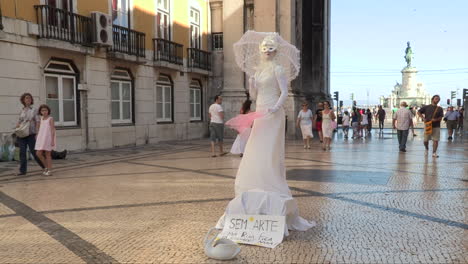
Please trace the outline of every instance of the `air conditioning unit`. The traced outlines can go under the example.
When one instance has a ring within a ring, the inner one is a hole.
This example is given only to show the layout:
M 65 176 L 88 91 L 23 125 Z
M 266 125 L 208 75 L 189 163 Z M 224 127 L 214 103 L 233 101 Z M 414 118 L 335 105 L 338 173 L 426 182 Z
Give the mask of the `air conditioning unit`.
M 93 23 L 93 44 L 103 46 L 112 46 L 113 44 L 113 40 L 112 21 L 111 17 L 107 14 L 99 12 L 91 12 L 91 15 Z

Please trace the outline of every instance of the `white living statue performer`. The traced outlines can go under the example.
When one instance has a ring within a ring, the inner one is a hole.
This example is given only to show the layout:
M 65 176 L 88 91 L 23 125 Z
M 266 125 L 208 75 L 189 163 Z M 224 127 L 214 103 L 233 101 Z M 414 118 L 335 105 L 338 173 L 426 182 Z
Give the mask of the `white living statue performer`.
M 235 198 L 230 202 L 224 214 L 247 214 L 270 215 L 285 215 L 287 227 L 284 234 L 288 236 L 288 229 L 304 231 L 315 226 L 315 222 L 306 220 L 300 217 L 297 203 L 293 198 L 286 180 L 285 157 L 285 113 L 283 106 L 288 96 L 288 82 L 298 75 L 298 65 L 288 68 L 289 61 L 288 54 L 283 45 L 290 45 L 298 63 L 298 50 L 293 46 L 285 41 L 276 33 L 260 33 L 249 31 L 245 34 L 251 33 L 264 34 L 258 44 L 255 51 L 260 57 L 249 74 L 248 69 L 242 69 L 250 75 L 249 84 L 249 91 L 252 99 L 256 100 L 256 111 L 265 113 L 264 116 L 255 120 L 235 180 Z M 224 223 L 224 216 L 218 221 L 217 228 L 222 228 Z M 243 60 L 248 60 L 253 55 L 245 54 Z M 250 61 L 244 61 L 243 66 L 248 65 Z M 245 45 L 242 50 L 248 49 Z

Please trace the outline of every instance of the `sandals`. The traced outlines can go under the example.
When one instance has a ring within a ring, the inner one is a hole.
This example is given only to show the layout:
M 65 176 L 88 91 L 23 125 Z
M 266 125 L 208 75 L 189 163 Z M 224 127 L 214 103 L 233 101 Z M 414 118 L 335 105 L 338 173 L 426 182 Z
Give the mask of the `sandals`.
M 219 155 L 221 157 L 222 156 L 226 156 L 224 155 L 228 154 L 228 152 L 224 152 Z M 218 156 L 217 155 L 213 155 L 210 157 L 214 158 Z

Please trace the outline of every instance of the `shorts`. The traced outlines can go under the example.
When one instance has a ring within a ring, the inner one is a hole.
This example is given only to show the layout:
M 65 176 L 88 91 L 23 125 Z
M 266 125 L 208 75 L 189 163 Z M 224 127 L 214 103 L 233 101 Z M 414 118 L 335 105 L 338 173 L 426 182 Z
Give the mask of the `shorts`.
M 212 142 L 214 142 L 218 141 L 219 142 L 223 142 L 224 134 L 224 124 L 220 123 L 210 123 L 209 128 L 210 134 L 210 138 Z
M 314 128 L 318 131 L 322 131 L 322 121 L 316 121 L 316 128 Z
M 446 122 L 447 128 L 447 129 L 452 130 L 458 129 L 457 128 L 457 120 L 449 120 Z
M 428 142 L 429 140 L 438 141 L 440 140 L 440 127 L 433 127 L 432 130 L 432 134 L 424 134 L 424 142 Z

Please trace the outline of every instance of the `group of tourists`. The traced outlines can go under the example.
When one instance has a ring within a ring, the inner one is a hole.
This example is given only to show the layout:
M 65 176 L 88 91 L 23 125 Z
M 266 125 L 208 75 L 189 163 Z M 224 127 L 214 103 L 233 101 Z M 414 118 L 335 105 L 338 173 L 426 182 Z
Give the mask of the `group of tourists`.
M 424 121 L 424 145 L 426 154 L 429 154 L 429 141 L 433 140 L 432 151 L 432 156 L 436 158 L 438 157 L 437 151 L 438 147 L 438 143 L 440 140 L 440 129 L 442 120 L 445 120 L 448 131 L 448 139 L 449 141 L 453 140 L 454 131 L 463 129 L 463 115 L 464 109 L 455 110 L 453 106 L 449 106 L 444 116 L 443 108 L 438 105 L 440 101 L 440 95 L 434 95 L 431 100 L 431 104 L 422 107 L 417 111 L 417 115 Z M 399 104 L 401 109 L 397 110 L 393 118 L 393 128 L 397 130 L 398 139 L 400 152 L 406 152 L 406 143 L 409 132 L 409 128 L 414 128 L 413 119 L 414 121 L 414 115 L 408 107 L 407 103 L 403 101 Z
M 318 133 L 323 150 L 331 150 L 331 140 L 333 133 L 337 126 L 336 121 L 336 115 L 332 109 L 329 101 L 318 102 L 318 108 L 314 116 L 311 111 L 307 102 L 302 103 L 302 108 L 297 117 L 296 126 L 301 129 L 302 134 L 304 142 L 304 149 L 310 149 L 310 141 L 313 137 L 313 133 L 312 129 L 314 128 Z
M 442 120 L 445 121 L 448 131 L 448 141 L 453 140 L 454 134 L 463 129 L 463 108 L 456 109 L 450 105 L 444 115 L 443 107 L 438 106 L 441 97 L 435 94 L 432 99 L 432 104 L 417 108 L 410 108 L 406 102 L 401 102 L 399 109 L 393 113 L 392 122 L 393 129 L 396 129 L 399 147 L 400 152 L 406 152 L 406 143 L 411 130 L 412 136 L 416 136 L 414 128 L 418 119 L 422 120 L 427 127 L 431 121 L 430 130 L 426 129 L 424 133 L 424 146 L 429 153 L 429 141 L 433 140 L 432 157 L 438 157 L 437 150 L 440 139 L 440 128 Z M 304 145 L 304 149 L 311 149 L 311 141 L 314 137 L 313 130 L 317 131 L 321 145 L 322 150 L 330 150 L 333 133 L 336 129 L 336 117 L 328 101 L 318 102 L 317 109 L 314 114 L 309 107 L 308 102 L 302 103 L 302 107 L 297 116 L 296 126 L 301 130 Z M 353 108 L 351 113 L 345 110 L 342 119 L 342 129 L 345 140 L 349 137 L 349 129 L 352 128 L 353 132 L 352 139 L 367 138 L 370 134 L 373 119 L 378 120 L 379 132 L 383 132 L 385 119 L 387 118 L 386 112 L 380 104 L 377 110 L 372 112 L 368 109 Z M 214 150 L 214 145 L 217 140 L 220 148 L 220 157 L 228 153 L 223 151 L 223 136 L 224 132 L 223 119 L 223 111 L 220 105 L 222 100 L 218 95 L 215 102 L 209 109 L 211 119 L 210 128 L 212 143 L 212 156 L 216 157 Z M 231 149 L 231 153 L 238 154 L 242 157 L 246 145 L 251 131 L 250 128 L 239 133 Z M 242 106 L 239 114 L 249 114 L 252 101 L 246 100 Z

